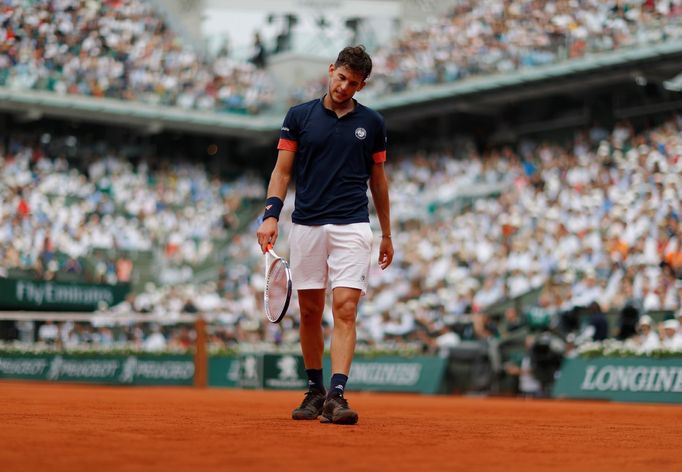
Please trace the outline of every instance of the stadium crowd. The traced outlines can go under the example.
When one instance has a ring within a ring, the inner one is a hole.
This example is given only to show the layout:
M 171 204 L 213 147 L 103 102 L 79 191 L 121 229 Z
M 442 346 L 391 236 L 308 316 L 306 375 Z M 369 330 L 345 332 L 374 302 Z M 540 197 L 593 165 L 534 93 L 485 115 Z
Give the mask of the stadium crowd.
M 372 81 L 377 93 L 390 93 L 423 85 L 453 81 L 476 75 L 509 72 L 523 67 L 536 66 L 584 56 L 590 53 L 611 50 L 634 45 L 657 42 L 682 35 L 682 25 L 679 20 L 681 2 L 628 0 L 622 1 L 604 1 L 592 0 L 539 2 L 534 0 L 486 1 L 467 0 L 459 3 L 449 15 L 435 20 L 426 25 L 409 29 L 391 46 L 375 54 L 376 70 Z
M 227 181 L 211 175 L 202 163 L 158 158 L 141 150 L 134 163 L 115 144 L 102 142 L 85 143 L 72 136 L 55 136 L 45 133 L 40 136 L 14 134 L 5 145 L 0 143 L 0 192 L 3 196 L 0 206 L 0 277 L 13 270 L 27 271 L 39 278 L 50 280 L 62 274 L 72 274 L 75 280 L 84 279 L 100 283 L 129 282 L 133 268 L 130 255 L 137 252 L 159 250 L 159 259 L 169 264 L 198 264 L 212 253 L 214 240 L 226 236 L 227 230 L 237 225 L 236 212 L 245 201 L 263 196 L 262 182 L 251 174 L 244 174 L 235 180 Z M 63 143 L 77 155 L 66 158 Z M 87 261 L 93 266 L 87 271 Z
M 682 229 L 679 222 L 682 208 L 682 120 L 675 116 L 661 125 L 639 133 L 628 123 L 619 123 L 611 132 L 598 127 L 577 134 L 569 145 L 524 141 L 516 150 L 506 147 L 479 154 L 472 145 L 430 155 L 397 156 L 388 162 L 394 213 L 396 256 L 392 269 L 384 272 L 374 266 L 370 275 L 371 295 L 360 305 L 358 339 L 365 346 L 394 346 L 436 352 L 464 341 L 500 338 L 521 326 L 552 330 L 575 346 L 615 336 L 642 351 L 658 348 L 680 349 L 679 322 L 671 318 L 658 324 L 647 314 L 682 312 Z M 262 316 L 262 257 L 250 230 L 234 237 L 229 247 L 230 261 L 216 281 L 199 286 L 152 287 L 113 309 L 114 313 L 142 312 L 169 318 L 184 312 L 212 313 L 217 323 L 215 343 L 263 342 L 288 345 L 297 342 L 297 304 L 295 299 L 282 325 L 269 325 Z M 278 250 L 285 255 L 292 195 L 286 200 Z M 505 302 L 535 291 L 540 293 L 519 313 Z M 488 184 L 495 194 L 470 198 L 465 189 Z M 331 313 L 325 313 L 326 323 L 331 323 Z M 614 314 L 610 326 L 605 314 Z
M 182 42 L 153 7 L 141 0 L 45 0 L 41 1 L 7 0 L 0 7 L 0 85 L 17 89 L 49 90 L 59 93 L 113 98 L 204 110 L 257 113 L 272 107 L 276 96 L 275 82 L 265 69 L 263 60 L 241 61 L 231 58 L 227 51 L 219 51 L 215 57 L 204 56 Z M 590 53 L 661 41 L 682 36 L 679 0 L 570 1 L 500 0 L 481 2 L 466 0 L 461 2 L 447 15 L 433 19 L 420 26 L 410 26 L 389 45 L 378 49 L 373 55 L 375 68 L 364 96 L 383 95 L 426 85 L 456 81 L 479 75 L 499 73 L 581 57 Z M 322 95 L 327 80 L 320 78 L 290 91 L 291 101 L 299 102 Z
M 58 93 L 112 98 L 206 110 L 256 113 L 271 106 L 274 96 L 274 87 L 271 79 L 265 71 L 246 61 L 237 61 L 224 54 L 213 57 L 202 57 L 173 33 L 164 20 L 149 4 L 141 0 L 46 0 L 40 1 L 8 0 L 0 3 L 0 84 L 10 88 L 54 91 Z
M 680 0 L 625 0 L 621 1 L 577 0 L 573 1 L 501 0 L 484 1 L 463 0 L 447 15 L 433 18 L 425 24 L 408 26 L 391 44 L 379 48 L 373 55 L 374 69 L 363 96 L 380 96 L 428 85 L 452 82 L 476 76 L 510 72 L 518 69 L 543 65 L 625 47 L 655 43 L 682 36 L 681 5 Z M 300 101 L 320 96 L 325 91 L 326 79 L 307 83 L 293 92 L 293 100 Z

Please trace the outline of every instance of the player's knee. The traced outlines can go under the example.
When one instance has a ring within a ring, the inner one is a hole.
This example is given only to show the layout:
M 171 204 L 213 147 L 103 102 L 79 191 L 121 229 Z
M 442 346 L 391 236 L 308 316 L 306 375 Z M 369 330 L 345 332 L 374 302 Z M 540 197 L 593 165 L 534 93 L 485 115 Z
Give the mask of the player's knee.
M 322 312 L 317 310 L 301 310 L 300 317 L 300 321 L 301 325 L 315 325 L 319 326 L 321 322 L 322 316 Z
M 350 300 L 345 300 L 335 304 L 333 312 L 335 322 L 340 322 L 346 324 L 355 324 L 356 319 L 357 305 L 354 301 Z

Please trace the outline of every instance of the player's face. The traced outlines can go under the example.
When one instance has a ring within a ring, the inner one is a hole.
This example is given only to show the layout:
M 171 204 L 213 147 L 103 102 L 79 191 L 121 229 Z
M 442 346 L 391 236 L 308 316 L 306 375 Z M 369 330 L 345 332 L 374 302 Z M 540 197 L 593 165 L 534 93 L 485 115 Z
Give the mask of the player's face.
M 366 85 L 362 75 L 351 70 L 345 66 L 341 66 L 337 68 L 332 64 L 329 68 L 329 89 L 328 94 L 332 102 L 339 104 L 349 101 L 353 97 L 355 93 L 362 89 Z

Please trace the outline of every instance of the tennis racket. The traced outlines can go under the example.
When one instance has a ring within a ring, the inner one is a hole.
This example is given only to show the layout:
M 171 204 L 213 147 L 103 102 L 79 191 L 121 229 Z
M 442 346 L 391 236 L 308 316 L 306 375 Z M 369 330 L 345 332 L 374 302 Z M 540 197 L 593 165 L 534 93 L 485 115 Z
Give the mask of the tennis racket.
M 266 249 L 265 258 L 265 279 L 264 302 L 265 315 L 270 322 L 275 323 L 279 323 L 285 315 L 288 308 L 292 292 L 292 282 L 290 270 L 288 262 L 276 254 L 273 249 L 272 244 L 269 244 Z

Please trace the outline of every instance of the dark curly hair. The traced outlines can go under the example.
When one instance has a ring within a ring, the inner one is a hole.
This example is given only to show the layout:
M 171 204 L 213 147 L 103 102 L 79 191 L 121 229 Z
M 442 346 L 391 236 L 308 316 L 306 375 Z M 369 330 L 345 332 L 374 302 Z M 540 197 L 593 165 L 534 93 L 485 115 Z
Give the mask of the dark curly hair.
M 338 68 L 344 66 L 354 72 L 363 75 L 363 80 L 368 78 L 372 69 L 372 61 L 364 46 L 362 44 L 357 46 L 349 46 L 343 49 L 339 54 L 335 63 L 335 67 Z

